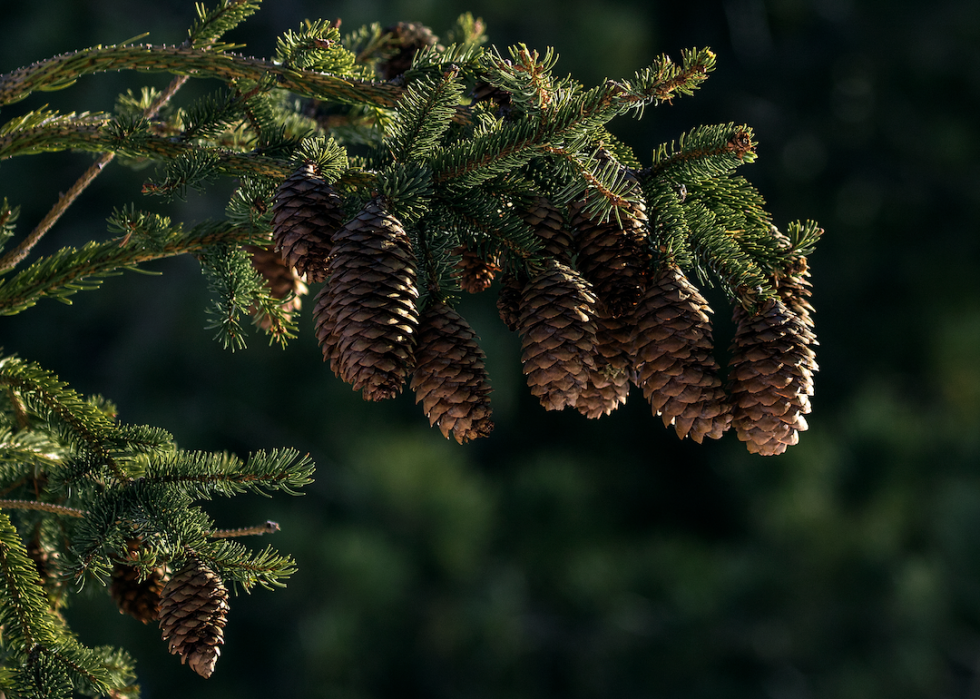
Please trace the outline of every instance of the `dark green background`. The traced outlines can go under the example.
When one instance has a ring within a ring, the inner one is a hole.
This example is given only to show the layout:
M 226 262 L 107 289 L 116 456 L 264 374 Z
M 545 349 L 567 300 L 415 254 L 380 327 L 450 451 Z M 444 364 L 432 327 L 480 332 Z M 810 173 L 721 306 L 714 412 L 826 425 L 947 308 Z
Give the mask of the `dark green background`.
M 273 544 L 296 557 L 300 570 L 285 590 L 234 597 L 223 657 L 207 683 L 168 655 L 155 630 L 118 615 L 106 596 L 85 596 L 68 611 L 84 643 L 125 645 L 137 655 L 144 697 L 479 697 L 771 697 L 775 699 L 980 696 L 980 281 L 978 272 L 980 16 L 973 1 L 741 0 L 699 2 L 459 1 L 304 3 L 277 0 L 232 35 L 257 56 L 272 53 L 276 35 L 308 17 L 342 18 L 346 30 L 370 21 L 422 20 L 440 33 L 465 9 L 487 20 L 492 42 L 557 48 L 560 67 L 588 84 L 631 74 L 660 54 L 708 44 L 719 54 L 718 69 L 697 94 L 612 126 L 646 161 L 655 145 L 701 123 L 746 122 L 756 130 L 760 159 L 742 172 L 765 194 L 777 224 L 813 217 L 828 231 L 812 260 L 820 364 L 809 430 L 784 457 L 751 457 L 733 436 L 702 446 L 676 440 L 636 393 L 628 406 L 600 421 L 542 411 L 523 385 L 517 340 L 496 320 L 493 292 L 464 299 L 461 309 L 482 338 L 493 382 L 496 430 L 490 439 L 460 448 L 429 428 L 410 394 L 382 405 L 363 403 L 322 364 L 305 310 L 301 337 L 283 352 L 256 336 L 247 352 L 225 353 L 203 329 L 206 288 L 195 263 L 187 258 L 157 264 L 161 277 L 127 275 L 76 297 L 70 308 L 49 300 L 0 324 L 1 346 L 54 371 L 81 392 L 105 394 L 119 405 L 123 420 L 167 427 L 184 448 L 247 450 L 293 445 L 316 458 L 317 481 L 302 498 L 237 499 L 207 506 L 225 527 L 273 519 L 283 525 Z M 191 2 L 42 1 L 3 4 L 0 72 L 81 46 L 119 41 L 148 30 L 152 42 L 180 43 L 193 12 Z M 133 201 L 190 223 L 220 212 L 229 183 L 170 208 L 138 194 L 143 174 L 113 166 L 49 235 L 41 252 L 106 236 L 104 220 L 113 207 Z M 0 194 L 23 206 L 23 235 L 89 163 L 90 155 L 51 154 L 2 163 Z M 83 78 L 75 87 L 3 109 L 3 120 L 46 103 L 66 111 L 111 109 L 116 92 L 167 78 L 113 74 Z M 724 299 L 710 290 L 721 356 L 732 332 Z

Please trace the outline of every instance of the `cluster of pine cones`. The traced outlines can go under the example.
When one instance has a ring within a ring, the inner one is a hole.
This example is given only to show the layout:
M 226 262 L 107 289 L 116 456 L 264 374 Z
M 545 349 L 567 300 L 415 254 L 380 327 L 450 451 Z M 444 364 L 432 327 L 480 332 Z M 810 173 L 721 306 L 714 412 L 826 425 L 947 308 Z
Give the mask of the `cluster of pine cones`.
M 140 540 L 131 540 L 129 544 L 129 560 L 116 562 L 111 575 L 110 593 L 121 613 L 128 614 L 145 623 L 158 622 L 171 654 L 180 654 L 182 663 L 188 664 L 194 672 L 206 678 L 211 676 L 220 653 L 220 647 L 224 642 L 223 632 L 229 608 L 227 591 L 219 575 L 198 558 L 190 557 L 179 571 L 171 577 L 166 565 L 142 573 L 133 563 L 136 559 Z
M 773 279 L 777 297 L 734 311 L 737 330 L 732 345 L 727 385 L 723 385 L 713 352 L 708 303 L 679 267 L 666 261 L 652 267 L 646 241 L 647 221 L 643 205 L 635 205 L 623 216 L 603 222 L 590 219 L 584 201 L 571 207 L 568 227 L 564 215 L 542 196 L 524 212 L 524 220 L 541 238 L 545 261 L 527 278 L 522 271 L 508 271 L 465 248 L 458 249 L 457 279 L 463 291 L 485 291 L 498 273 L 502 275 L 498 307 L 502 320 L 522 337 L 522 361 L 531 391 L 548 411 L 571 407 L 593 419 L 609 413 L 625 401 L 631 384 L 636 385 L 666 425 L 699 443 L 706 437 L 717 439 L 732 426 L 753 454 L 781 454 L 805 428 L 816 368 L 808 275 L 803 257 Z M 379 199 L 372 200 L 350 221 L 343 219 L 341 197 L 317 175 L 314 164 L 305 164 L 279 186 L 272 212 L 277 269 L 259 269 L 271 279 L 290 269 L 308 282 L 327 282 L 316 296 L 313 314 L 317 338 L 332 371 L 370 401 L 392 398 L 409 382 L 431 423 L 460 443 L 490 434 L 492 426 L 485 358 L 468 323 L 448 305 L 438 300 L 419 312 L 415 258 L 408 233 Z

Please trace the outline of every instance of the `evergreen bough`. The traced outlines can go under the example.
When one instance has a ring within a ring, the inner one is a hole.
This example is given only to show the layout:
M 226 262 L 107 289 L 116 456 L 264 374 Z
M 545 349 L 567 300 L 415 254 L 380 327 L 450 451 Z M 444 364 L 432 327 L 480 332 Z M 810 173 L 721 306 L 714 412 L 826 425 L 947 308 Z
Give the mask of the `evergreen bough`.
M 332 291 L 327 278 L 316 329 L 325 357 L 364 377 L 377 369 L 397 378 L 379 397 L 394 395 L 412 374 L 420 313 L 451 310 L 459 290 L 484 291 L 499 271 L 501 315 L 511 328 L 519 317 L 536 393 L 549 410 L 570 406 L 596 418 L 625 401 L 625 380 L 641 385 L 634 352 L 657 339 L 637 336 L 631 306 L 664 269 L 720 286 L 744 321 L 777 304 L 794 329 L 789 346 L 767 344 L 765 382 L 750 350 L 739 355 L 737 394 L 781 428 L 777 449 L 752 444 L 763 427 L 736 404 L 732 407 L 753 452 L 778 453 L 804 428 L 815 366 L 806 259 L 822 232 L 812 221 L 775 227 L 760 195 L 736 170 L 756 158 L 752 129 L 731 123 L 697 127 L 656 149 L 648 166 L 605 130 L 609 121 L 692 94 L 716 67 L 709 49 L 684 50 L 678 63 L 665 55 L 630 77 L 589 88 L 553 72 L 558 57 L 517 45 L 502 52 L 486 46 L 482 21 L 462 15 L 443 44 L 421 24 L 371 25 L 344 36 L 339 21 L 308 21 L 281 36 L 273 59 L 247 58 L 220 37 L 258 9 L 258 0 L 225 0 L 210 10 L 200 5 L 186 41 L 178 46 L 125 43 L 70 52 L 0 75 L 0 107 L 11 106 L 34 92 L 66 89 L 84 75 L 122 69 L 176 75 L 168 89 L 122 94 L 112 112 L 62 114 L 41 107 L 0 123 L 0 159 L 66 149 L 91 151 L 100 157 L 34 230 L 0 258 L 0 314 L 15 315 L 47 297 L 60 300 L 160 258 L 191 253 L 198 259 L 214 297 L 207 311 L 217 339 L 232 350 L 245 347 L 245 318 L 282 345 L 295 336 L 295 293 L 273 292 L 254 260 L 274 249 L 312 269 L 341 274 L 329 239 L 354 224 L 365 247 L 357 258 L 372 289 L 358 287 L 353 277 Z M 114 582 L 112 593 L 145 618 L 158 613 L 159 601 L 136 599 L 182 567 L 197 566 L 215 581 L 200 589 L 276 587 L 294 570 L 293 561 L 269 548 L 255 553 L 232 538 L 276 530 L 273 522 L 250 530 L 222 531 L 195 502 L 247 492 L 297 491 L 312 480 L 313 462 L 290 449 L 234 455 L 184 451 L 162 428 L 125 424 L 107 399 L 81 396 L 41 366 L 8 354 L 0 358 L 0 574 L 0 689 L 7 697 L 137 696 L 132 659 L 121 649 L 83 647 L 58 611 L 79 586 Z M 127 204 L 109 216 L 110 237 L 23 264 L 34 246 L 106 164 L 117 156 L 125 163 L 158 162 L 161 173 L 143 184 L 143 194 L 171 199 L 225 176 L 238 182 L 223 219 L 185 227 Z M 681 437 L 696 419 L 705 341 L 671 299 L 660 299 L 655 326 L 684 341 L 655 350 L 676 372 L 669 378 L 644 365 L 657 388 L 639 386 L 665 403 L 664 386 L 681 386 L 685 425 L 674 424 Z M 451 362 L 415 377 L 413 388 L 444 402 L 429 419 L 461 442 L 490 432 L 486 382 L 460 379 Z M 170 100 L 188 78 L 215 80 L 219 91 L 178 108 Z M 601 296 L 629 254 L 633 292 L 609 305 Z M 0 244 L 14 239 L 18 209 L 4 200 L 0 209 Z M 461 318 L 442 343 L 479 350 Z M 580 270 L 579 254 L 604 255 L 585 267 L 603 276 L 598 298 Z M 632 341 L 597 348 L 596 321 Z M 393 229 L 404 252 L 373 263 L 369 247 L 390 250 Z M 299 274 L 291 284 L 289 268 L 275 265 L 280 287 L 306 290 Z M 393 314 L 376 288 L 393 290 L 408 310 Z M 383 211 L 388 232 L 373 228 L 364 212 Z M 729 424 L 716 422 L 696 434 L 717 437 Z M 168 610 L 195 596 L 187 591 L 168 597 Z M 573 342 L 576 367 L 559 366 Z M 590 388 L 618 384 L 608 400 Z M 208 643 L 219 643 L 224 611 Z M 686 346 L 702 348 L 692 365 Z M 766 338 L 737 339 L 741 348 Z M 563 347 L 555 361 L 551 337 Z M 775 382 L 791 375 L 791 389 Z

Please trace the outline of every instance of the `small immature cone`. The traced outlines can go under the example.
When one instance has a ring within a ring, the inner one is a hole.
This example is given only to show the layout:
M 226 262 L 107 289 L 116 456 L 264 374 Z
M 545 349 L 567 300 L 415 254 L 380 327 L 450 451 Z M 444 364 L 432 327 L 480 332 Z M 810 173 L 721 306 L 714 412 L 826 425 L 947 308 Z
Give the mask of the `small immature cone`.
M 329 360 L 333 371 L 356 390 L 362 390 L 363 399 L 374 401 L 392 398 L 401 392 L 407 375 L 414 367 L 414 352 L 418 323 L 416 275 L 416 262 L 408 235 L 398 220 L 384 209 L 378 201 L 372 201 L 334 236 L 329 282 L 317 296 L 314 311 L 314 322 L 325 360 Z
M 166 582 L 167 569 L 165 565 L 154 569 L 141 581 L 139 569 L 125 561 L 117 561 L 113 567 L 109 590 L 121 613 L 130 615 L 146 624 L 159 618 L 161 601 Z M 130 561 L 136 560 L 140 541 L 135 539 L 127 543 Z
M 331 237 L 343 224 L 342 200 L 322 178 L 318 177 L 313 163 L 305 163 L 278 186 L 273 207 L 272 225 L 276 250 L 287 264 L 311 282 L 322 282 L 327 276 L 327 262 L 331 248 Z
M 629 391 L 632 372 L 631 352 L 632 328 L 621 319 L 611 318 L 599 311 L 596 318 L 597 333 L 596 338 L 595 368 L 589 375 L 588 384 L 579 397 L 575 406 L 582 414 L 591 419 L 595 419 L 608 414 L 626 402 Z
M 673 425 L 679 439 L 689 436 L 699 444 L 706 437 L 717 439 L 731 426 L 731 411 L 718 372 L 719 367 L 714 357 L 709 315 L 710 309 L 705 299 L 676 266 L 666 264 L 651 282 L 635 311 L 635 325 L 632 347 L 637 384 L 651 404 L 654 414 L 662 417 L 665 426 Z
M 453 275 L 458 281 L 461 289 L 469 293 L 479 293 L 489 288 L 495 275 L 501 268 L 494 262 L 486 262 L 472 251 L 462 246 L 453 251 L 461 256 Z
M 437 425 L 445 437 L 453 436 L 460 444 L 476 438 L 488 436 L 493 427 L 489 396 L 491 389 L 485 366 L 485 356 L 476 341 L 476 335 L 467 323 L 452 307 L 440 302 L 427 309 L 421 316 L 416 354 L 416 366 L 410 386 L 416 392 L 416 403 L 421 402 L 431 425 Z
M 522 341 L 522 362 L 531 392 L 547 410 L 558 410 L 575 405 L 588 383 L 589 374 L 595 369 L 594 355 L 596 338 L 595 309 L 596 300 L 587 282 L 569 267 L 555 260 L 549 260 L 541 273 L 536 275 L 525 285 L 520 302 L 521 311 L 518 328 Z
M 180 655 L 182 664 L 186 663 L 199 675 L 208 678 L 212 673 L 220 653 L 219 646 L 224 643 L 223 633 L 229 608 L 227 591 L 220 577 L 201 561 L 191 558 L 179 572 L 169 581 L 164 589 L 160 610 L 159 622 L 163 637 L 168 643 L 170 653 Z
M 287 316 L 301 309 L 301 297 L 308 293 L 308 288 L 296 271 L 287 265 L 279 254 L 272 248 L 265 248 L 246 244 L 245 249 L 251 254 L 253 267 L 262 275 L 270 289 L 271 297 L 281 299 L 292 293 L 294 297 L 282 307 Z M 271 323 L 270 318 L 263 318 L 260 326 L 267 331 Z
M 800 432 L 808 428 L 804 415 L 810 412 L 809 398 L 813 393 L 813 373 L 817 368 L 812 349 L 812 333 L 798 316 L 777 298 L 765 302 L 755 315 L 750 315 L 740 305 L 735 308 L 734 318 L 737 328 L 732 344 L 729 377 L 729 391 L 734 408 L 733 423 L 740 440 L 746 442 L 749 452 L 767 456 L 783 453 L 787 447 L 798 442 Z

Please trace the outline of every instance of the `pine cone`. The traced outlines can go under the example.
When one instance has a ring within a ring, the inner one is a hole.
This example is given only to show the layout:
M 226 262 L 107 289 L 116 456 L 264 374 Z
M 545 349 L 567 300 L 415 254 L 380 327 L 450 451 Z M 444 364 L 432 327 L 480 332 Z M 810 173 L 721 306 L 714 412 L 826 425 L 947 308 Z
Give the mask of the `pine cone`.
M 384 80 L 391 80 L 407 71 L 411 66 L 415 56 L 419 50 L 435 45 L 439 40 L 429 28 L 419 23 L 412 23 L 401 22 L 389 27 L 384 30 L 389 37 L 389 45 L 395 50 L 392 56 L 378 65 Z
M 312 282 L 324 281 L 327 273 L 327 262 L 331 248 L 331 237 L 344 223 L 342 200 L 324 180 L 318 177 L 313 163 L 305 163 L 280 184 L 276 192 L 272 222 L 276 250 L 290 267 L 294 267 L 299 275 Z
M 332 370 L 356 390 L 362 390 L 365 400 L 380 400 L 394 397 L 401 391 L 407 374 L 414 368 L 414 349 L 418 324 L 416 276 L 416 262 L 409 237 L 399 222 L 376 201 L 372 201 L 351 221 L 335 235 L 329 284 L 318 294 L 314 311 L 316 331 L 325 359 L 330 361 Z
M 775 277 L 776 289 L 780 299 L 789 310 L 796 314 L 807 330 L 806 336 L 811 344 L 818 344 L 814 331 L 814 322 L 811 314 L 815 312 L 809 300 L 811 296 L 811 284 L 808 278 L 810 276 L 805 259 L 801 257 L 795 260 L 788 270 L 784 273 Z
M 484 261 L 474 252 L 461 246 L 454 250 L 454 254 L 461 255 L 460 259 L 456 266 L 456 271 L 453 276 L 458 280 L 462 290 L 471 293 L 479 293 L 489 288 L 495 275 L 501 269 L 495 261 Z
M 576 244 L 578 252 L 577 263 L 583 275 L 593 286 L 603 308 L 609 316 L 616 317 L 630 313 L 643 294 L 646 282 L 646 273 L 650 258 L 645 246 L 646 222 L 645 208 L 642 204 L 630 205 L 628 214 L 620 210 L 621 226 L 614 217 L 604 223 L 600 223 L 587 216 L 585 212 L 586 201 L 581 200 L 572 205 L 572 224 L 577 232 Z
M 37 582 L 45 589 L 53 608 L 59 607 L 66 593 L 66 583 L 59 573 L 60 554 L 58 550 L 41 541 L 40 531 L 27 543 L 26 552 L 35 565 L 38 576 Z
M 531 227 L 544 242 L 543 250 L 547 254 L 568 265 L 570 264 L 570 257 L 573 242 L 571 234 L 568 230 L 561 212 L 545 197 L 537 197 L 523 215 L 524 222 Z
M 165 588 L 167 569 L 165 565 L 153 569 L 141 580 L 140 569 L 131 564 L 137 559 L 140 542 L 136 539 L 127 543 L 129 550 L 128 560 L 116 561 L 111 574 L 110 595 L 119 608 L 121 614 L 128 614 L 145 624 L 159 619 L 161 600 Z
M 690 435 L 696 443 L 702 443 L 704 436 L 718 440 L 731 424 L 731 412 L 718 372 L 719 367 L 714 357 L 709 315 L 711 310 L 703 297 L 676 266 L 667 265 L 656 275 L 636 309 L 633 342 L 633 361 L 638 385 L 651 405 L 655 415 L 661 415 L 665 426 L 673 425 L 679 439 Z
M 778 299 L 771 299 L 754 315 L 749 315 L 740 305 L 735 308 L 734 319 L 737 327 L 731 350 L 729 390 L 734 408 L 733 423 L 740 440 L 746 442 L 749 452 L 767 456 L 783 453 L 787 446 L 797 444 L 800 433 L 808 427 L 803 415 L 810 412 L 809 396 L 813 394 L 812 374 L 817 368 L 811 348 L 811 334 L 801 319 Z
M 427 309 L 421 316 L 416 354 L 417 363 L 410 386 L 416 392 L 416 403 L 421 402 L 431 425 L 437 425 L 447 439 L 451 432 L 456 441 L 461 444 L 475 438 L 488 436 L 493 427 L 489 397 L 490 392 L 489 377 L 485 369 L 485 356 L 476 341 L 476 335 L 464 319 L 452 307 L 440 302 Z
M 582 414 L 591 419 L 595 419 L 608 414 L 626 402 L 629 391 L 631 373 L 631 342 L 632 328 L 619 319 L 611 318 L 599 311 L 596 318 L 597 333 L 596 342 L 595 369 L 589 373 L 588 384 L 579 397 L 575 406 Z
M 220 653 L 219 646 L 224 643 L 223 632 L 229 607 L 227 600 L 227 591 L 220 577 L 201 561 L 191 557 L 184 566 L 165 586 L 160 607 L 159 623 L 164 640 L 169 642 L 170 654 L 180 654 L 182 664 L 186 663 L 198 674 L 206 678 L 210 677 Z
M 264 248 L 246 244 L 245 249 L 251 253 L 253 267 L 262 275 L 270 289 L 270 293 L 273 298 L 282 299 L 292 292 L 293 298 L 282 306 L 287 318 L 294 312 L 300 310 L 302 303 L 300 298 L 308 293 L 308 288 L 299 275 L 283 261 L 282 257 L 272 248 Z M 266 317 L 261 320 L 260 325 L 264 330 L 269 330 L 271 323 L 270 318 Z
M 520 302 L 523 285 L 515 274 L 509 272 L 503 276 L 497 302 L 498 314 L 503 323 L 512 331 L 517 331 L 520 314 Z
M 532 394 L 539 398 L 546 410 L 558 410 L 575 405 L 581 393 L 587 386 L 589 373 L 595 370 L 594 352 L 596 339 L 595 310 L 596 300 L 587 282 L 572 269 L 555 260 L 548 260 L 542 272 L 531 278 L 523 290 L 520 304 L 521 310 L 518 326 L 522 341 L 522 362 Z
M 511 94 L 505 90 L 494 86 L 484 80 L 478 80 L 470 94 L 474 104 L 485 101 L 491 101 L 497 106 L 493 113 L 499 118 L 505 119 L 510 116 L 513 107 Z M 509 59 L 505 62 L 510 63 Z

